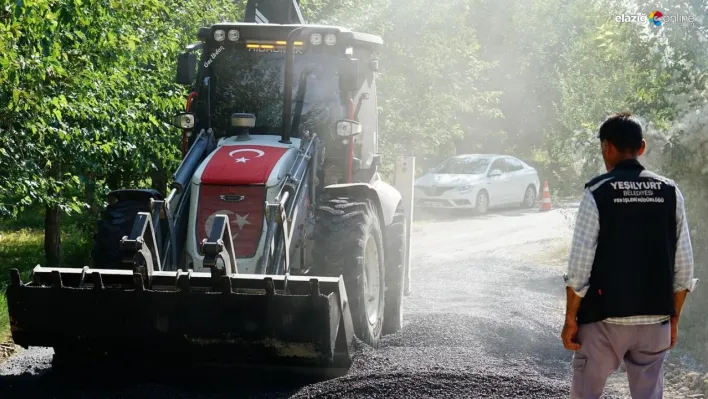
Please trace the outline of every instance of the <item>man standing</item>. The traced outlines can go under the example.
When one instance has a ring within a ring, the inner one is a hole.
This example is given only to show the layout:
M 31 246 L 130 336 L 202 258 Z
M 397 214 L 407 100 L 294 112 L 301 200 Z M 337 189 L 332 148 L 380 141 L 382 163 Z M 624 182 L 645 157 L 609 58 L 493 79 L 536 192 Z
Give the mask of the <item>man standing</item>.
M 619 113 L 611 116 L 604 121 L 599 130 L 603 159 L 608 172 L 593 179 L 585 185 L 584 196 L 579 207 L 570 253 L 566 282 L 567 298 L 566 319 L 561 336 L 565 348 L 573 350 L 571 398 L 600 398 L 607 379 L 624 361 L 632 397 L 646 399 L 663 398 L 663 364 L 667 351 L 676 345 L 680 313 L 688 291 L 692 291 L 697 281 L 693 279 L 693 255 L 685 213 L 683 196 L 674 182 L 645 169 L 637 159 L 645 150 L 642 125 L 630 113 Z

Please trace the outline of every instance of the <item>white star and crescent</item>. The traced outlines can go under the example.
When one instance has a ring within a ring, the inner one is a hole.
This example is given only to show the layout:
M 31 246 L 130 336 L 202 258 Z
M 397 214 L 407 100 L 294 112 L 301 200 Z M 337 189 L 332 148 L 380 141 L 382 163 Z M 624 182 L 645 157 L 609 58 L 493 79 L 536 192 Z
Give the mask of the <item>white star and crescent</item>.
M 251 152 L 256 154 L 256 158 L 259 158 L 264 156 L 265 155 L 264 151 L 256 149 L 246 148 L 242 149 L 238 149 L 231 151 L 228 155 L 235 160 L 236 163 L 245 163 L 252 158 L 247 158 L 242 155 L 242 153 L 240 158 L 234 158 L 235 155 L 238 154 L 245 152 Z
M 205 229 L 207 236 L 210 234 L 213 223 L 214 216 L 221 214 L 229 216 L 229 225 L 238 225 L 239 231 L 237 232 L 232 232 L 233 236 L 236 237 L 245 225 L 252 224 L 247 220 L 249 215 L 242 216 L 227 210 L 221 210 L 223 211 L 218 211 L 213 214 L 206 220 L 205 225 Z M 234 215 L 235 219 L 230 216 Z

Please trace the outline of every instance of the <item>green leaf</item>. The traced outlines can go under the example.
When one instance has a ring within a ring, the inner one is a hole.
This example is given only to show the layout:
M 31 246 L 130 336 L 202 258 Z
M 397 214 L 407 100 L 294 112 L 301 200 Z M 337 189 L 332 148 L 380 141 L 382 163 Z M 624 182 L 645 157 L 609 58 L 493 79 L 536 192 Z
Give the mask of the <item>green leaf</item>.
M 150 114 L 149 113 L 148 118 L 152 124 L 159 128 L 161 126 L 160 122 L 152 115 Z

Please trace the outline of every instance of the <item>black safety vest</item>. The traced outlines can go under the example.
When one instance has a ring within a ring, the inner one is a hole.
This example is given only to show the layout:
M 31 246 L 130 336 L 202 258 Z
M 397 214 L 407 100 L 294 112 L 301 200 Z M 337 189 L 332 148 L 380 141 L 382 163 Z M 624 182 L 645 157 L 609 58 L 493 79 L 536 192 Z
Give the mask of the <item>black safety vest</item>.
M 673 278 L 677 236 L 676 213 L 676 187 L 673 181 L 648 171 L 637 160 L 628 160 L 620 163 L 611 171 L 595 178 L 585 185 L 592 193 L 598 208 L 600 227 L 596 252 L 591 274 L 589 290 L 581 302 L 578 314 L 578 324 L 591 323 L 610 317 L 623 317 L 643 315 L 674 315 L 673 296 Z

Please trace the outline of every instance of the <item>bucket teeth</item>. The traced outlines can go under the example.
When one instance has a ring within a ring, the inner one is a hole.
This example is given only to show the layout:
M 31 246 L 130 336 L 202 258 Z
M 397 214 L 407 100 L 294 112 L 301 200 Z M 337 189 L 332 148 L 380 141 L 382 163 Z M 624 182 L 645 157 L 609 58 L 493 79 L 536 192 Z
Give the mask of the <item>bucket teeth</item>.
M 232 282 L 230 277 L 228 276 L 222 276 L 220 279 L 221 293 L 227 295 L 233 293 Z
M 145 290 L 145 287 L 142 274 L 136 272 L 133 276 L 134 286 L 135 290 L 141 292 Z
M 310 295 L 314 297 L 319 297 L 321 294 L 319 283 L 319 279 L 311 279 L 310 282 Z
M 180 292 L 184 292 L 187 293 L 191 292 L 190 275 L 191 271 L 187 273 L 179 275 L 178 280 L 178 288 Z
M 100 273 L 98 272 L 94 272 L 90 275 L 92 276 L 92 281 L 94 288 L 94 290 L 100 290 L 104 289 L 104 286 L 102 278 Z
M 265 283 L 265 286 L 266 296 L 271 297 L 275 295 L 275 289 L 273 280 L 269 277 L 268 277 L 264 279 Z
M 63 285 L 61 275 L 59 271 L 55 270 L 51 272 L 52 286 L 55 288 L 59 289 L 63 287 Z
M 11 285 L 16 286 L 21 286 L 22 282 L 19 270 L 17 269 L 11 269 L 10 272 L 10 281 Z

